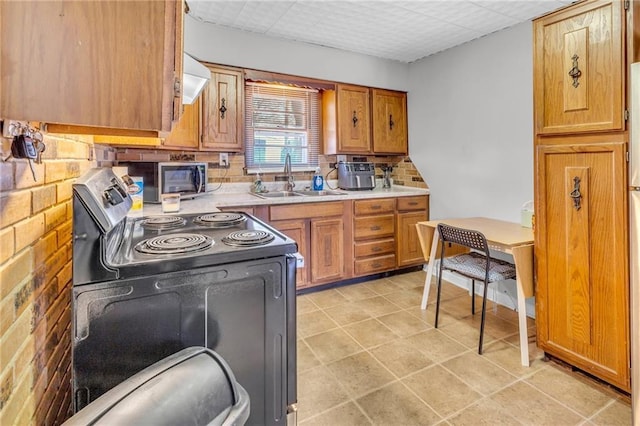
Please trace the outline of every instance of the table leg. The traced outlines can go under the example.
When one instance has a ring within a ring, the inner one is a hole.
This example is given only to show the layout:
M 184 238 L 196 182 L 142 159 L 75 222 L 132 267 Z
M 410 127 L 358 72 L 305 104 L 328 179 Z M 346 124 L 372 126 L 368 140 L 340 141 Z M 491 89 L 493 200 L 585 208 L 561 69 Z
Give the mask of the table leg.
M 514 247 L 513 252 L 514 262 L 516 269 L 517 301 L 518 308 L 519 328 L 521 355 L 521 363 L 524 367 L 530 365 L 529 355 L 527 321 L 526 312 L 526 298 L 533 296 L 533 245 L 528 246 Z
M 434 267 L 438 244 L 439 235 L 437 228 L 434 228 L 433 236 L 431 246 L 425 281 L 421 306 L 421 310 L 426 310 L 428 299 L 431 281 L 432 276 Z

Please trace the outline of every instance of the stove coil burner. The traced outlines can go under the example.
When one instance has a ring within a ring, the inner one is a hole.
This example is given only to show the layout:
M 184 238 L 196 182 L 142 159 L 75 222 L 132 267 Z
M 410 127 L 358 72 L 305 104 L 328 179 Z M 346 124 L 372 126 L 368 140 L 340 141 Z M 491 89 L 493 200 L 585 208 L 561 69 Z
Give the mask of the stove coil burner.
M 226 245 L 235 246 L 247 247 L 263 245 L 275 240 L 275 236 L 267 231 L 253 230 L 245 230 L 243 231 L 237 231 L 232 233 L 221 239 Z
M 233 213 L 221 212 L 219 213 L 214 213 L 202 215 L 197 217 L 194 221 L 195 225 L 196 224 L 213 228 L 226 228 L 235 226 L 246 221 L 248 219 L 243 214 L 237 213 Z
M 137 244 L 134 249 L 139 252 L 149 254 L 175 254 L 190 253 L 206 249 L 212 246 L 214 243 L 213 239 L 205 235 L 188 233 L 177 233 L 173 234 L 163 235 L 145 240 Z
M 142 219 L 141 226 L 148 229 L 162 230 L 178 228 L 183 226 L 187 223 L 185 219 L 177 216 L 153 216 Z

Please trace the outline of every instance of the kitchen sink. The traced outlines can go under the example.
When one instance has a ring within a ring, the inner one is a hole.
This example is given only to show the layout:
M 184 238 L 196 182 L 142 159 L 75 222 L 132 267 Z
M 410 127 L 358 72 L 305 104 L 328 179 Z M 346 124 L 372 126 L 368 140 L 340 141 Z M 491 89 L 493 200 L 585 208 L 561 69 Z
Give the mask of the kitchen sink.
M 339 195 L 347 195 L 346 193 L 338 191 L 330 190 L 321 190 L 317 191 L 311 190 L 303 190 L 299 191 L 295 191 L 296 193 L 301 194 L 305 196 L 320 196 Z
M 312 191 L 314 190 L 302 190 L 298 191 L 278 191 L 262 193 L 250 193 L 257 197 L 265 199 L 274 198 L 292 197 L 299 196 L 318 196 L 341 195 L 346 195 L 346 193 L 338 191 L 328 190 Z
M 303 195 L 296 192 L 288 191 L 273 191 L 275 192 L 257 193 L 252 193 L 252 195 L 254 195 L 258 197 L 266 199 L 271 198 L 281 198 L 286 197 L 301 196 Z

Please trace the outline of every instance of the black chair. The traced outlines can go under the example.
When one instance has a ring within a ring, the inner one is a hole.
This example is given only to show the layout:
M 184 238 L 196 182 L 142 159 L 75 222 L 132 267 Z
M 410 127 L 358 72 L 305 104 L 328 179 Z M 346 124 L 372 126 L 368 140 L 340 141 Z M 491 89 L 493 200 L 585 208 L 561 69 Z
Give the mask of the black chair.
M 438 322 L 440 304 L 442 273 L 443 269 L 452 271 L 472 279 L 472 314 L 475 314 L 475 281 L 481 279 L 484 283 L 483 301 L 478 353 L 482 355 L 483 337 L 488 283 L 493 282 L 514 279 L 516 275 L 515 266 L 507 262 L 491 257 L 485 236 L 480 232 L 451 226 L 438 223 L 437 227 L 441 246 L 437 290 L 435 328 L 439 327 Z M 471 252 L 448 257 L 444 256 L 447 243 L 454 243 L 469 248 Z

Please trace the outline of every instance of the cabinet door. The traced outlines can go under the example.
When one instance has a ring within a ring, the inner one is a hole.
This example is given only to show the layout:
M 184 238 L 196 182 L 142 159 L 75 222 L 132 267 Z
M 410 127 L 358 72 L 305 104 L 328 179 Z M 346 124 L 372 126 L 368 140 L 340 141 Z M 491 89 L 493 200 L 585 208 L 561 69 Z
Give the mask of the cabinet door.
M 545 351 L 566 361 L 625 390 L 629 391 L 629 296 L 628 271 L 625 142 L 584 145 L 557 145 L 541 146 L 537 148 L 536 229 L 537 291 L 536 295 L 538 344 Z
M 166 148 L 191 149 L 198 149 L 199 144 L 200 126 L 200 97 L 192 105 L 184 105 L 184 109 L 181 117 L 177 124 L 167 138 L 163 139 L 162 146 Z
M 311 260 L 307 256 L 307 238 L 308 230 L 307 221 L 303 220 L 293 220 L 291 221 L 273 221 L 269 224 L 271 225 L 289 237 L 296 241 L 298 247 L 298 251 L 304 258 L 305 266 L 297 269 L 296 280 L 296 287 L 300 288 L 308 286 L 308 270 L 307 266 Z
M 108 128 L 122 129 L 120 135 L 139 134 L 135 131 L 154 131 L 143 136 L 157 136 L 157 131 L 170 131 L 174 118 L 174 100 L 178 99 L 181 77 L 180 72 L 182 60 L 182 2 L 149 0 L 124 2 L 112 1 L 90 1 L 0 2 L 0 49 L 2 56 L 0 63 L 0 117 L 50 123 L 49 132 L 109 134 Z
M 375 153 L 408 154 L 407 118 L 406 93 L 376 89 L 372 89 L 373 103 L 373 150 Z
M 369 89 L 365 87 L 339 85 L 337 89 L 338 153 L 366 153 L 371 152 L 370 129 Z
M 397 214 L 397 234 L 396 238 L 397 244 L 397 259 L 398 267 L 402 267 L 424 263 L 424 257 L 418 237 L 416 222 L 427 220 L 427 211 L 417 211 L 415 212 L 406 212 Z
M 202 137 L 201 148 L 205 150 L 239 152 L 243 150 L 243 109 L 244 101 L 243 97 L 244 87 L 242 72 L 237 70 L 210 67 L 211 71 L 211 80 L 203 92 Z
M 317 283 L 321 281 L 326 282 L 342 278 L 344 274 L 344 244 L 343 229 L 344 223 L 342 218 L 337 218 L 333 219 L 311 219 L 311 241 L 310 241 L 312 265 L 311 266 L 311 281 Z
M 541 134 L 570 133 L 600 130 L 623 130 L 624 92 L 624 43 L 625 27 L 624 12 L 621 1 L 594 1 L 583 3 L 557 13 L 546 16 L 534 22 L 534 76 L 535 120 L 536 132 Z

